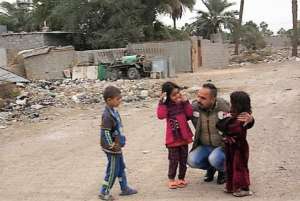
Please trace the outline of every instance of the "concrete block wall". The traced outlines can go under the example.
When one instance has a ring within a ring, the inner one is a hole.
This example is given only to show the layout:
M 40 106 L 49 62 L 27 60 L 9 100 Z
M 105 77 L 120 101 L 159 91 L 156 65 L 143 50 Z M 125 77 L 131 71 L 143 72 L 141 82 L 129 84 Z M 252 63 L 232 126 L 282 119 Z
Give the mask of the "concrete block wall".
M 78 79 L 89 79 L 94 80 L 98 78 L 98 66 L 75 66 L 74 68 L 73 66 L 72 77 L 73 80 Z
M 272 46 L 274 48 L 283 48 L 290 47 L 291 45 L 291 39 L 287 36 L 271 36 L 269 37 L 265 37 L 265 40 L 268 46 Z
M 202 60 L 202 66 L 207 67 L 220 68 L 225 67 L 229 65 L 229 56 L 228 49 L 226 45 L 227 44 L 219 43 L 213 43 L 208 40 L 201 40 L 201 44 Z
M 143 52 L 148 57 L 172 57 L 173 65 L 176 69 L 176 73 L 187 72 L 192 72 L 192 58 L 191 54 L 192 44 L 190 40 L 185 41 L 163 42 L 152 42 L 133 44 L 129 44 L 128 47 L 134 50 L 137 50 Z
M 4 35 L 0 35 L 0 47 L 8 49 L 15 49 L 20 51 L 23 50 L 36 48 L 45 46 L 44 35 L 42 34 L 2 34 Z
M 118 48 L 116 49 L 108 49 L 96 50 L 78 51 L 76 52 L 75 61 L 75 65 L 81 66 L 84 65 L 97 65 L 101 63 L 111 63 L 115 61 L 113 60 L 120 59 L 124 56 L 125 52 L 128 49 L 124 48 Z
M 8 62 L 7 59 L 7 50 L 4 48 L 0 48 L 0 67 L 6 67 Z
M 46 46 L 64 46 L 71 45 L 72 43 L 72 38 L 70 33 L 66 33 L 46 32 L 47 33 L 39 32 L 34 32 L 30 33 L 16 33 L 4 34 L 0 35 L 0 48 L 3 48 L 17 50 L 19 51 L 24 50 L 38 48 Z
M 7 31 L 7 26 L 5 25 L 0 25 L 0 35 L 2 33 L 6 33 Z
M 47 80 L 58 79 L 62 79 L 64 78 L 63 71 L 69 68 L 73 67 L 74 63 L 75 50 L 73 49 L 66 49 L 62 50 L 52 50 L 48 53 L 46 54 L 42 54 L 26 58 L 24 60 L 25 67 L 27 78 L 31 80 L 38 80 L 43 79 Z

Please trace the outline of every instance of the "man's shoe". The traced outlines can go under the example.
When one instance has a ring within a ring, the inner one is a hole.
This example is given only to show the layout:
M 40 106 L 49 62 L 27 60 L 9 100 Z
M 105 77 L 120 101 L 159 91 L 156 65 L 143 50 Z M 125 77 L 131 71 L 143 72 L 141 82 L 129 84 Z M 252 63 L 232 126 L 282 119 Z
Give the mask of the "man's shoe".
M 225 183 L 226 181 L 225 173 L 223 171 L 219 171 L 218 174 L 217 180 L 217 184 L 219 184 L 220 185 Z
M 120 193 L 120 196 L 127 196 L 131 195 L 139 193 L 138 192 L 138 191 L 129 187 L 128 186 L 125 190 Z
M 206 174 L 204 178 L 205 183 L 206 182 L 210 182 L 214 180 L 214 175 L 216 171 L 216 169 L 212 167 L 208 169 Z

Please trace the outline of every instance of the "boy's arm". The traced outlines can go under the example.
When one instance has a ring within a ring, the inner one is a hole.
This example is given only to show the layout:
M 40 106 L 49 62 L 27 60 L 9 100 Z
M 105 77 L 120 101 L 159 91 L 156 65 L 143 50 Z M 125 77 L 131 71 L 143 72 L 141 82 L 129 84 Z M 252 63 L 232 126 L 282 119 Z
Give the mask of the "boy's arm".
M 114 151 L 119 151 L 120 149 L 120 148 L 117 143 L 113 140 L 111 132 L 112 132 L 114 125 L 114 123 L 112 119 L 107 116 L 103 116 L 102 118 L 101 133 L 101 142 L 102 146 L 103 146 L 107 149 Z

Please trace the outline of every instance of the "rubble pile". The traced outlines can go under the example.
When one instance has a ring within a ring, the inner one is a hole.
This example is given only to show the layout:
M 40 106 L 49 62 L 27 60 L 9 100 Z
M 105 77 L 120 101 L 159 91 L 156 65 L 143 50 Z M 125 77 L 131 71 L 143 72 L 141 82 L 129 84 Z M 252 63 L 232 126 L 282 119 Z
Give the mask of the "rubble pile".
M 104 104 L 102 93 L 106 86 L 113 85 L 121 89 L 124 103 L 126 104 L 135 103 L 139 104 L 148 100 L 159 97 L 161 88 L 161 81 L 148 79 L 140 80 L 119 80 L 115 82 L 111 82 L 95 80 L 73 80 L 65 79 L 67 80 L 55 81 L 45 81 L 43 80 L 34 82 L 27 84 L 17 84 L 17 86 L 20 91 L 18 95 L 14 97 L 4 98 L 0 98 L 1 102 L 0 107 L 0 128 L 5 128 L 7 123 L 10 122 L 22 121 L 26 119 L 32 120 L 47 119 L 47 117 L 42 117 L 42 112 L 45 108 L 52 107 L 71 107 L 89 104 L 96 104 L 94 103 Z
M 282 63 L 282 62 L 295 60 L 298 58 L 291 57 L 291 52 L 288 47 L 284 49 L 273 50 L 267 49 L 259 50 L 250 52 L 246 51 L 242 52 L 241 54 L 237 56 L 233 55 L 230 60 L 231 66 L 244 66 L 249 64 L 266 63 Z

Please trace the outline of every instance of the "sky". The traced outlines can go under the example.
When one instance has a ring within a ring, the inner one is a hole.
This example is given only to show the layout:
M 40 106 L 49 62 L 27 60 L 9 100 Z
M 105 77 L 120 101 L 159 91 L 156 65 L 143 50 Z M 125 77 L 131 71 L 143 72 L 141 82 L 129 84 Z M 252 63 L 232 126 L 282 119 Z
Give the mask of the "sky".
M 281 27 L 287 29 L 292 28 L 292 7 L 291 0 L 245 0 L 244 17 L 243 21 L 245 22 L 251 20 L 259 24 L 260 22 L 264 21 L 268 23 L 270 29 L 276 33 Z M 195 10 L 204 9 L 204 7 L 201 0 L 196 0 L 196 4 L 193 12 L 186 10 L 182 18 L 177 23 L 178 27 L 182 26 L 186 23 L 190 23 L 195 20 L 196 12 Z M 169 25 L 173 25 L 172 21 L 169 16 L 160 15 L 159 18 L 164 24 Z M 227 0 L 230 2 L 234 2 L 237 4 L 231 8 L 237 11 L 239 8 L 240 0 Z M 298 15 L 300 19 L 300 1 L 299 4 Z M 10 2 L 15 2 L 15 0 L 6 0 Z M 1 3 L 4 0 L 0 0 Z
M 292 0 L 245 0 L 243 22 L 251 20 L 259 24 L 260 22 L 264 21 L 268 23 L 270 29 L 276 33 L 281 28 L 289 29 L 292 28 Z M 179 27 L 184 25 L 186 23 L 192 23 L 196 15 L 195 11 L 191 12 L 188 10 L 186 10 L 184 16 L 177 23 Z M 169 16 L 160 16 L 160 18 L 164 23 L 168 25 L 172 25 L 173 23 Z M 201 10 L 205 8 L 200 0 L 196 0 L 196 4 L 193 10 Z M 236 5 L 230 8 L 234 10 L 239 10 L 240 0 L 229 0 L 227 1 L 236 3 Z M 299 4 L 298 15 L 300 21 L 300 4 L 299 0 L 298 0 Z

